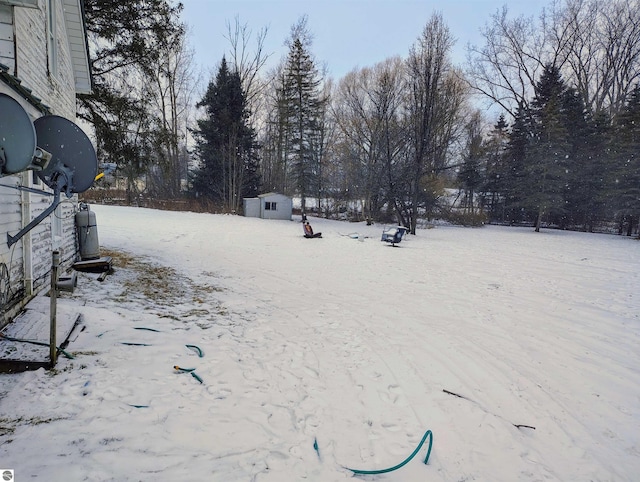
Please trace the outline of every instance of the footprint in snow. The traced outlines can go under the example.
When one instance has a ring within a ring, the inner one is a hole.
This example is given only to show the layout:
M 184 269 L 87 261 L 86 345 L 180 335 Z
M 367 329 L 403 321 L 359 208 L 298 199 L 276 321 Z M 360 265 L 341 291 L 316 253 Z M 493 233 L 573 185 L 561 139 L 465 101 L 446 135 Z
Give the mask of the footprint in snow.
M 223 400 L 229 397 L 232 393 L 232 391 L 228 389 L 224 388 L 214 387 L 208 387 L 207 392 L 212 395 L 215 399 L 219 400 Z

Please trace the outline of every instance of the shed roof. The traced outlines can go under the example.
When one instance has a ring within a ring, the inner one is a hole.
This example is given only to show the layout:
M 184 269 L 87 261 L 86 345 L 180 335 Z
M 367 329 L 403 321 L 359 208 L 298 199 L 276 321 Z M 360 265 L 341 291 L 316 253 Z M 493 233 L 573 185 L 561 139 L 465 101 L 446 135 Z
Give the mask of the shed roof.
M 258 195 L 258 198 L 263 198 L 273 196 L 279 196 L 289 198 L 289 197 L 283 194 L 274 192 L 269 192 L 267 193 L 266 193 Z

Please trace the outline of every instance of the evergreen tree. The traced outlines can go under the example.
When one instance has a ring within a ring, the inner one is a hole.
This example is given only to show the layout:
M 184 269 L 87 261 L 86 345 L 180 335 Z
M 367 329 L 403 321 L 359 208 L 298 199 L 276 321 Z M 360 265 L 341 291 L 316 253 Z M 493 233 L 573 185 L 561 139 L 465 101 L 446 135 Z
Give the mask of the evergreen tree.
M 529 220 L 531 211 L 526 209 L 524 200 L 526 194 L 528 181 L 527 164 L 529 160 L 528 154 L 532 143 L 532 122 L 529 110 L 522 102 L 516 113 L 506 149 L 500 185 L 500 194 L 503 201 L 503 208 L 502 221 L 512 224 Z
M 613 197 L 613 202 L 619 213 L 621 224 L 627 222 L 627 235 L 631 235 L 640 215 L 640 85 L 637 85 L 630 95 L 623 109 L 616 119 L 616 141 L 615 166 L 612 173 L 614 182 L 611 186 Z
M 539 231 L 543 217 L 548 214 L 556 218 L 560 217 L 565 213 L 564 194 L 567 182 L 568 160 L 570 153 L 570 146 L 567 127 L 567 88 L 562 79 L 558 68 L 552 65 L 547 65 L 536 87 L 536 94 L 531 104 L 532 140 L 528 150 L 526 197 L 524 201 L 527 206 L 537 211 L 535 230 Z
M 573 122 L 569 121 L 569 129 L 571 133 L 572 152 L 569 158 L 570 163 L 566 193 L 567 222 L 576 227 L 581 226 L 583 230 L 592 232 L 597 222 L 604 218 L 606 205 L 605 190 L 605 177 L 611 169 L 611 155 L 610 151 L 611 139 L 611 122 L 607 113 L 603 112 L 596 113 L 593 117 L 589 116 L 584 117 L 584 106 L 582 102 L 576 100 Z
M 564 126 L 567 132 L 567 140 L 568 148 L 565 158 L 566 162 L 565 183 L 563 195 L 564 207 L 562 212 L 551 217 L 550 221 L 564 229 L 568 226 L 575 226 L 583 223 L 586 206 L 574 200 L 581 199 L 583 191 L 586 192 L 586 187 L 583 182 L 590 166 L 587 165 L 588 154 L 585 149 L 587 142 L 587 135 L 589 131 L 589 125 L 587 121 L 586 110 L 581 98 L 573 88 L 566 88 L 562 105 L 565 111 L 564 116 Z
M 284 81 L 281 99 L 282 104 L 280 112 L 286 119 L 281 123 L 287 127 L 287 162 L 290 167 L 296 190 L 302 200 L 302 210 L 306 208 L 306 197 L 317 194 L 319 190 L 320 176 L 321 150 L 324 146 L 323 137 L 323 126 L 324 111 L 327 101 L 321 95 L 321 79 L 312 57 L 308 49 L 310 41 L 306 28 L 306 19 L 303 19 L 294 29 L 284 73 Z
M 197 139 L 196 151 L 201 164 L 194 174 L 193 189 L 197 195 L 222 204 L 226 210 L 236 211 L 240 209 L 243 197 L 255 196 L 259 187 L 257 149 L 254 130 L 247 124 L 249 115 L 245 93 L 242 88 L 240 77 L 237 72 L 230 72 L 224 57 L 215 79 L 210 82 L 206 94 L 196 106 L 205 108 L 206 117 L 198 121 L 198 127 L 194 132 Z
M 487 209 L 490 220 L 495 221 L 501 219 L 503 214 L 504 201 L 503 197 L 504 189 L 504 181 L 506 173 L 505 158 L 509 135 L 508 129 L 508 125 L 503 114 L 501 114 L 486 142 L 486 159 L 484 183 L 481 187 L 484 203 Z
M 466 141 L 466 145 L 463 154 L 463 162 L 460 170 L 458 174 L 458 179 L 461 183 L 462 187 L 466 192 L 466 209 L 473 215 L 475 211 L 475 195 L 486 182 L 485 158 L 487 149 L 484 143 L 482 132 L 482 119 L 477 111 L 465 125 Z

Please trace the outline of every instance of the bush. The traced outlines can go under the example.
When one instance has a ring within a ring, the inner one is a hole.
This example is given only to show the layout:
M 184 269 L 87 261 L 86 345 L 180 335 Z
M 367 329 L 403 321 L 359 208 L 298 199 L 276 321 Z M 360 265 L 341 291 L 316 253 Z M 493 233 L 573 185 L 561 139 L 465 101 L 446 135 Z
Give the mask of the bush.
M 112 189 L 108 190 L 102 189 L 91 189 L 79 195 L 79 200 L 91 204 L 103 204 L 126 205 L 172 211 L 184 211 L 204 213 L 229 213 L 229 210 L 224 208 L 223 204 L 204 199 L 195 199 L 186 197 L 177 199 L 157 199 L 145 197 L 141 195 L 137 197 L 131 202 L 127 202 L 127 195 L 126 191 Z
M 469 212 L 449 211 L 443 215 L 443 219 L 451 223 L 451 224 L 472 227 L 479 227 L 483 226 L 488 223 L 488 218 L 486 214 L 482 212 L 477 212 L 473 213 Z

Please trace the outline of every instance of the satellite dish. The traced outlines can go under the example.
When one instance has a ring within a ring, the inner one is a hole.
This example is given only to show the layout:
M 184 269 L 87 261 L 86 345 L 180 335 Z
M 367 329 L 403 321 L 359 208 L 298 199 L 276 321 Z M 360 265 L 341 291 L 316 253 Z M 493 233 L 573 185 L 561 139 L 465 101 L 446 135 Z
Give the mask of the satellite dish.
M 54 211 L 60 202 L 60 195 L 62 191 L 70 198 L 75 193 L 85 192 L 92 185 L 97 172 L 98 166 L 96 153 L 88 137 L 77 125 L 65 118 L 58 116 L 52 115 L 37 118 L 33 124 L 37 138 L 36 159 L 42 154 L 42 159 L 46 158 L 46 162 L 34 167 L 42 170 L 36 171 L 39 178 L 54 191 L 54 199 L 51 205 L 24 227 L 14 237 L 7 232 L 7 243 L 9 248 Z
M 34 123 L 38 147 L 51 154 L 51 159 L 46 167 L 36 174 L 53 190 L 64 191 L 69 198 L 75 193 L 81 193 L 90 188 L 97 174 L 98 164 L 96 152 L 89 138 L 77 125 L 66 118 L 54 115 L 50 115 L 37 118 Z
M 30 118 L 22 106 L 14 98 L 0 92 L 0 174 L 14 174 L 28 169 L 31 165 L 36 152 L 36 132 Z

